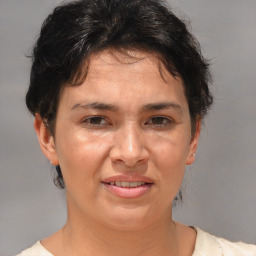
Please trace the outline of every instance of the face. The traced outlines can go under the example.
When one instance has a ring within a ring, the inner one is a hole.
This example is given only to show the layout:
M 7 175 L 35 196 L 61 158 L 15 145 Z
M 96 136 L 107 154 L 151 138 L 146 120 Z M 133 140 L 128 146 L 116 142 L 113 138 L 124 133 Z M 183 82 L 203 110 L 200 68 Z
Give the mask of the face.
M 134 58 L 104 51 L 91 56 L 88 74 L 83 84 L 76 87 L 65 87 L 61 93 L 56 122 L 55 139 L 50 135 L 44 127 L 38 116 L 35 125 L 43 152 L 55 165 L 60 164 L 66 186 L 66 192 L 69 216 L 83 216 L 88 220 L 94 221 L 117 228 L 137 228 L 154 223 L 165 218 L 170 220 L 171 215 L 172 201 L 178 191 L 182 181 L 186 164 L 191 164 L 194 160 L 192 154 L 196 151 L 199 127 L 192 139 L 189 110 L 181 79 L 172 77 L 159 63 L 153 56 L 139 52 L 129 52 Z

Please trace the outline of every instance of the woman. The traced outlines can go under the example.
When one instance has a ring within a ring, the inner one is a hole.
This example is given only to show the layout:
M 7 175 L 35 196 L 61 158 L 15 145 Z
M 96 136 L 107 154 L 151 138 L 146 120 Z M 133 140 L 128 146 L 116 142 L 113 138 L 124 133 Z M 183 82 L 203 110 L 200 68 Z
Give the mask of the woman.
M 63 228 L 51 236 L 37 243 L 31 248 L 24 251 L 19 255 L 74 255 L 194 255 L 256 255 L 256 246 L 239 243 L 233 243 L 210 235 L 195 227 L 189 227 L 172 221 L 172 206 L 181 185 L 186 165 L 190 165 L 194 162 L 202 121 L 212 103 L 212 97 L 208 87 L 210 76 L 207 62 L 201 54 L 198 43 L 185 26 L 162 2 L 153 0 L 96 0 L 82 0 L 57 7 L 44 23 L 34 50 L 30 84 L 26 99 L 27 106 L 35 118 L 34 125 L 42 151 L 52 164 L 56 166 L 57 175 L 55 181 L 58 186 L 66 189 L 67 209 L 68 215 L 67 222 Z

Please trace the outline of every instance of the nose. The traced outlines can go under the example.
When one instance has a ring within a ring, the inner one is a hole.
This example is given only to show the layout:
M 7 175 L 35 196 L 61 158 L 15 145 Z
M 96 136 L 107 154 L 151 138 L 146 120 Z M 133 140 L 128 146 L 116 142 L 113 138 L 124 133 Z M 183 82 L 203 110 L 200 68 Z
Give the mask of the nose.
M 113 147 L 111 149 L 109 155 L 113 163 L 120 163 L 128 167 L 133 167 L 147 162 L 149 158 L 149 154 L 145 144 L 146 140 L 145 139 L 145 135 L 143 135 L 143 131 L 140 131 L 140 129 L 131 125 L 124 128 L 120 128 L 116 133 L 114 137 Z

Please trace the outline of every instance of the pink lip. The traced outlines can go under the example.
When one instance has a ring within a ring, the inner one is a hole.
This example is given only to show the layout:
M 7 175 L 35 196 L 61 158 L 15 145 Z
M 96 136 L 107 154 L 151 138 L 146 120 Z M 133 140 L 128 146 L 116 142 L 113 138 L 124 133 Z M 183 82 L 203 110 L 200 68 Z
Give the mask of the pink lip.
M 108 177 L 102 181 L 103 186 L 111 193 L 118 197 L 130 199 L 139 197 L 143 195 L 148 192 L 151 188 L 153 184 L 153 180 L 147 177 L 138 175 L 118 175 L 116 176 Z M 147 184 L 136 187 L 120 187 L 115 185 L 111 185 L 110 182 L 117 182 L 115 181 L 137 182 L 141 181 Z

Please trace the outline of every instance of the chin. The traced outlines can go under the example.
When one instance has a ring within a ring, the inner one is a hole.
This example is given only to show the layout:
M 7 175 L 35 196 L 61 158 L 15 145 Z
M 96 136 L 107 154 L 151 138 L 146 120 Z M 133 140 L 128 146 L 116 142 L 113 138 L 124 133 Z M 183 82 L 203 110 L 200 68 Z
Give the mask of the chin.
M 161 217 L 160 216 L 159 212 L 157 213 L 153 213 L 153 211 L 149 209 L 146 209 L 146 207 L 141 207 L 129 206 L 125 205 L 127 206 L 116 206 L 114 210 L 108 211 L 103 211 L 105 212 L 104 217 L 104 222 L 108 224 L 107 225 L 112 227 L 113 229 L 125 231 L 129 231 L 140 230 L 142 229 L 150 226 L 157 222 L 157 219 Z

